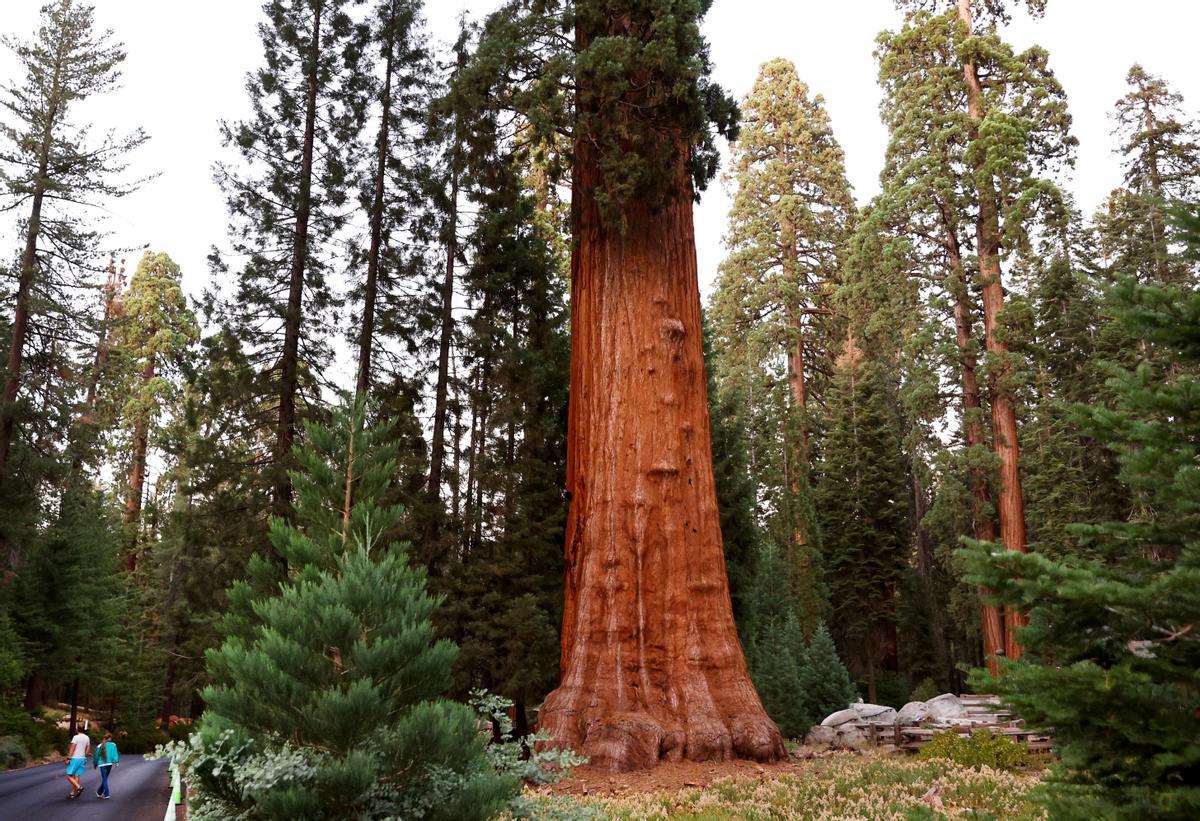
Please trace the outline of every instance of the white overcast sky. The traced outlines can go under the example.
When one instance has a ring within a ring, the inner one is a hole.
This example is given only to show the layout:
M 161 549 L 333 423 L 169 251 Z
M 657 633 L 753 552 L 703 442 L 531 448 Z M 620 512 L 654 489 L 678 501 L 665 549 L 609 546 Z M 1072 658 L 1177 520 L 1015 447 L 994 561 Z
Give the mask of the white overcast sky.
M 128 49 L 123 88 L 93 110 L 98 127 L 145 128 L 152 140 L 131 158 L 135 172 L 160 174 L 141 191 L 113 205 L 110 222 L 114 243 L 164 250 L 183 266 L 187 291 L 196 296 L 209 279 L 205 259 L 209 246 L 225 242 L 226 214 L 210 170 L 216 159 L 229 156 L 219 145 L 217 120 L 237 118 L 247 110 L 244 75 L 262 60 L 256 29 L 262 3 L 252 0 L 95 0 L 99 24 L 113 29 Z M 760 63 L 780 55 L 793 61 L 811 88 L 825 96 L 836 135 L 845 150 L 849 179 L 861 204 L 875 193 L 887 137 L 877 114 L 879 96 L 872 54 L 876 33 L 899 23 L 891 0 L 715 0 L 703 28 L 711 44 L 716 80 L 740 98 L 751 88 Z M 1033 22 L 1020 13 L 1005 35 L 1019 48 L 1036 42 L 1049 49 L 1051 64 L 1067 91 L 1080 145 L 1072 186 L 1081 207 L 1089 213 L 1118 181 L 1120 171 L 1109 116 L 1114 100 L 1125 92 L 1124 74 L 1135 60 L 1171 81 L 1193 115 L 1200 110 L 1200 59 L 1195 36 L 1200 29 L 1199 0 L 1051 0 L 1046 18 Z M 721 242 L 729 200 L 719 183 L 714 183 L 696 212 L 701 285 L 707 290 L 724 253 Z M 431 0 L 427 13 L 434 36 L 443 42 L 452 39 L 462 9 L 477 17 L 497 5 L 496 0 Z M 27 38 L 35 29 L 41 0 L 0 0 L 0 32 Z M 0 53 L 0 82 L 14 80 L 13 60 Z M 0 226 L 0 241 L 15 252 L 17 241 L 10 226 Z

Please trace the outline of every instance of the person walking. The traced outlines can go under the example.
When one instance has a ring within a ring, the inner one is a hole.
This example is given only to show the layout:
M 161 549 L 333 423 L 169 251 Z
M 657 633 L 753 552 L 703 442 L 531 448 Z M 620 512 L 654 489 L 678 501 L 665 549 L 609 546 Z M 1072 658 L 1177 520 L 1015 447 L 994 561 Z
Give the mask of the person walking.
M 81 728 L 77 728 L 77 733 L 71 738 L 66 774 L 67 779 L 73 790 L 67 795 L 68 799 L 75 799 L 83 792 L 81 777 L 86 770 L 87 756 L 90 746 L 90 738 Z
M 96 749 L 94 759 L 94 765 L 100 771 L 101 782 L 96 791 L 96 795 L 105 799 L 111 798 L 109 786 L 109 780 L 111 769 L 119 762 L 119 754 L 111 733 L 106 732 Z

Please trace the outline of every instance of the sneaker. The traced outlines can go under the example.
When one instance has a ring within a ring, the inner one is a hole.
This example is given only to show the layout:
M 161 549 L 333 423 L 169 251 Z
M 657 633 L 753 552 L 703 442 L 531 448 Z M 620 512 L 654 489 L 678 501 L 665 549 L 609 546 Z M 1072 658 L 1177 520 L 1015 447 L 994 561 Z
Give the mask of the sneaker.
M 99 798 L 103 798 L 103 794 L 101 790 L 97 790 L 95 795 Z
M 103 798 L 107 800 L 107 799 L 111 799 L 111 795 L 104 795 Z

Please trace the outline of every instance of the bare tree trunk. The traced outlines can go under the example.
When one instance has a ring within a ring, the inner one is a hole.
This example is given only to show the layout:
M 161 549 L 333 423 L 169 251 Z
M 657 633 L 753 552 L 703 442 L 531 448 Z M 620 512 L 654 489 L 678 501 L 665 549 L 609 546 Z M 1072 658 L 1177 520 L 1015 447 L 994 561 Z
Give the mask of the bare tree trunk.
M 691 193 L 684 140 L 676 140 L 676 196 L 654 208 L 637 202 L 625 206 L 625 231 L 602 220 L 595 194 L 601 176 L 595 147 L 583 135 L 576 139 L 572 205 L 575 243 L 572 254 L 572 343 L 566 485 L 571 498 L 565 548 L 566 569 L 560 686 L 545 699 L 539 720 L 557 744 L 586 754 L 593 766 L 613 771 L 650 767 L 662 759 L 720 760 L 738 756 L 771 761 L 785 756 L 780 733 L 763 709 L 748 673 L 734 623 L 719 526 L 703 360 Z
M 461 514 L 461 459 L 462 451 L 461 444 L 463 435 L 462 408 L 461 402 L 456 402 L 454 409 L 453 442 L 453 471 L 449 481 L 451 496 L 450 518 L 456 528 Z M 454 372 L 454 380 L 457 385 L 457 371 L 455 363 L 451 359 L 451 366 Z
M 122 519 L 125 531 L 126 545 L 126 570 L 131 573 L 135 571 L 137 560 L 137 525 L 142 506 L 148 446 L 149 426 L 149 414 L 144 412 L 139 414 L 135 424 L 133 439 L 133 449 L 126 500 Z M 152 352 L 148 355 L 142 374 L 142 387 L 146 386 L 153 380 L 155 372 L 155 358 Z
M 999 198 L 989 176 L 983 166 L 985 159 L 979 156 L 975 171 L 978 179 L 979 211 L 976 229 L 977 252 L 982 290 L 986 350 L 997 359 L 998 366 L 990 373 L 991 411 L 994 448 L 999 461 L 999 515 L 1001 540 L 1007 549 L 1023 552 L 1027 549 L 1023 498 L 1019 466 L 1019 443 L 1014 401 L 1007 384 L 1011 366 L 1006 362 L 1007 346 L 997 336 L 997 322 L 1004 305 L 1000 256 L 1001 239 Z M 968 115 L 976 127 L 984 118 L 982 86 L 974 60 L 964 62 L 964 77 L 968 92 Z M 1028 623 L 1025 614 L 1014 608 L 1006 608 L 1004 637 L 1005 655 L 1012 660 L 1020 659 L 1023 650 L 1016 637 L 1016 629 Z M 972 31 L 972 0 L 958 0 L 958 13 L 968 32 Z
M 457 169 L 452 160 L 450 206 L 446 244 L 445 273 L 441 297 L 441 320 L 437 379 L 435 387 L 435 398 L 428 493 L 430 500 L 435 501 L 440 497 L 444 459 L 450 348 L 453 331 L 453 306 L 455 267 L 455 260 L 457 253 L 457 207 L 459 182 Z M 437 516 L 433 516 L 431 521 L 436 525 Z
M 37 271 L 37 248 L 41 227 L 41 215 L 46 191 L 50 153 L 53 145 L 54 127 L 57 123 L 61 102 L 61 76 L 63 56 L 61 42 L 56 61 L 49 96 L 50 105 L 47 112 L 38 153 L 38 167 L 33 187 L 30 215 L 26 225 L 26 241 L 20 260 L 20 267 L 3 394 L 0 398 L 0 470 L 6 466 L 10 455 L 15 421 L 15 404 L 19 393 L 25 343 L 29 329 L 31 292 Z
M 976 346 L 973 335 L 972 309 L 955 226 L 947 226 L 949 259 L 954 303 L 953 309 L 962 386 L 963 428 L 968 449 L 973 450 L 984 447 L 986 440 L 983 426 L 982 407 L 976 371 L 977 367 Z M 997 536 L 993 517 L 990 484 L 987 471 L 981 466 L 972 465 L 969 472 L 969 482 L 972 498 L 972 524 L 974 539 L 993 543 Z M 990 672 L 994 675 L 999 673 L 997 658 L 1005 654 L 1004 623 L 999 607 L 985 602 L 982 606 L 982 623 L 984 655 Z M 980 594 L 986 597 L 989 591 L 983 590 Z
M 385 49 L 385 82 L 382 90 L 380 127 L 377 139 L 377 154 L 372 207 L 366 281 L 364 287 L 363 310 L 359 340 L 359 358 L 355 397 L 362 398 L 369 391 L 371 372 L 371 357 L 374 339 L 375 309 L 377 299 L 379 266 L 382 247 L 382 232 L 387 158 L 389 154 L 389 136 L 393 69 L 394 7 L 389 16 L 387 45 Z
M 71 696 L 69 726 L 69 732 L 73 737 L 78 731 L 78 705 L 79 679 L 77 675 L 73 680 L 71 690 Z
M 27 712 L 33 713 L 46 702 L 46 681 L 44 667 L 38 666 L 33 668 L 27 677 L 23 705 L 23 709 Z
M 318 66 L 320 51 L 320 31 L 324 0 L 312 0 L 313 16 L 312 40 L 307 60 L 305 122 L 296 206 L 296 219 L 289 277 L 289 292 L 284 321 L 284 344 L 280 362 L 279 407 L 274 455 L 275 481 L 272 504 L 275 515 L 284 518 L 292 517 L 292 485 L 286 469 L 294 446 L 296 425 L 296 405 L 299 382 L 299 345 L 304 283 L 307 261 L 318 81 Z

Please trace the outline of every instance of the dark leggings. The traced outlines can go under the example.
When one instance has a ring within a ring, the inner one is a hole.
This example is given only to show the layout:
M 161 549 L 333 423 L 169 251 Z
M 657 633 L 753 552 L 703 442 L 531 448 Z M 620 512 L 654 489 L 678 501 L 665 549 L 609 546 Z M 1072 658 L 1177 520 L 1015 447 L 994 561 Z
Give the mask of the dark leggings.
M 106 796 L 110 795 L 108 782 L 111 766 L 101 766 L 99 769 L 101 774 L 102 782 L 98 792 Z

